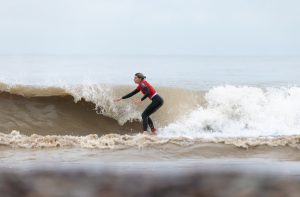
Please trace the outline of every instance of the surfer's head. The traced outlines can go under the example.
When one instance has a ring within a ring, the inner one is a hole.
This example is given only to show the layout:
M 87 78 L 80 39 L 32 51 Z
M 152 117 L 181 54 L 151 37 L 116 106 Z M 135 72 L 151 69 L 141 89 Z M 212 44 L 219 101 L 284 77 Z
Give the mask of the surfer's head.
M 147 77 L 145 76 L 141 73 L 136 73 L 134 77 L 134 82 L 138 84 Z

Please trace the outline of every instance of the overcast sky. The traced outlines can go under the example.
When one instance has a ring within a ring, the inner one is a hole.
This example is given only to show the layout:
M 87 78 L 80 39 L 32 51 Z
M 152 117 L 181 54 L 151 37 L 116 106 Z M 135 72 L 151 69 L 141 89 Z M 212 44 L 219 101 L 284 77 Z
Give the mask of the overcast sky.
M 300 0 L 294 0 L 0 0 L 0 54 L 122 54 L 179 55 L 285 55 L 300 56 Z

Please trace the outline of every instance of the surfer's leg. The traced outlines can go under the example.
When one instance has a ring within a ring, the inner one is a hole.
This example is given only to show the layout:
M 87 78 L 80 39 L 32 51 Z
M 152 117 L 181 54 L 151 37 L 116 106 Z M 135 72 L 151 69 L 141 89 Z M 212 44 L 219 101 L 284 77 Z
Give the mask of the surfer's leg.
M 147 130 L 149 124 L 150 128 L 154 128 L 152 119 L 149 116 L 159 109 L 163 104 L 163 101 L 161 97 L 157 98 L 159 99 L 153 99 L 152 102 L 145 110 L 142 114 L 143 123 L 143 127 L 144 131 L 148 131 Z
M 148 125 L 149 115 L 148 115 L 146 110 L 142 113 L 143 127 L 143 131 L 147 131 Z
M 148 116 L 149 116 L 155 112 L 162 106 L 164 101 L 163 100 L 160 96 L 157 95 L 157 96 L 158 97 L 153 99 L 151 104 L 149 105 L 145 111 L 147 110 Z
M 154 127 L 154 125 L 152 120 L 149 116 L 148 118 L 148 124 L 151 129 L 155 128 Z
M 152 102 L 144 111 L 142 114 L 143 123 L 143 127 L 144 131 L 147 131 L 148 125 L 149 125 L 151 129 L 151 127 L 153 124 L 153 123 L 150 117 L 149 117 L 153 112 L 155 108 L 155 106 L 156 106 L 154 102 Z M 152 124 L 151 126 L 148 124 Z

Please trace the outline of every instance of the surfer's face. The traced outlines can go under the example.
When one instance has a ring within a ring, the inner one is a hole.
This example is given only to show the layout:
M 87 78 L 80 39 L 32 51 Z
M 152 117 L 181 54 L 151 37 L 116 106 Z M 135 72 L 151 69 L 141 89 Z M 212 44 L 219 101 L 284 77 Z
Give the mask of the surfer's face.
M 141 79 L 136 76 L 134 76 L 134 81 L 137 85 L 138 84 L 141 82 Z

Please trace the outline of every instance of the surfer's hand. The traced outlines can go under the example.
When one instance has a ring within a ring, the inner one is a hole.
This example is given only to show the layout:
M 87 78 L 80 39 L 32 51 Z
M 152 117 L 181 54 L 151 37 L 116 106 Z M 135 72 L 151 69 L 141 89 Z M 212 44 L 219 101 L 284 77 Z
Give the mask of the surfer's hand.
M 114 102 L 118 102 L 122 100 L 122 98 L 117 98 L 119 99 L 114 99 Z

